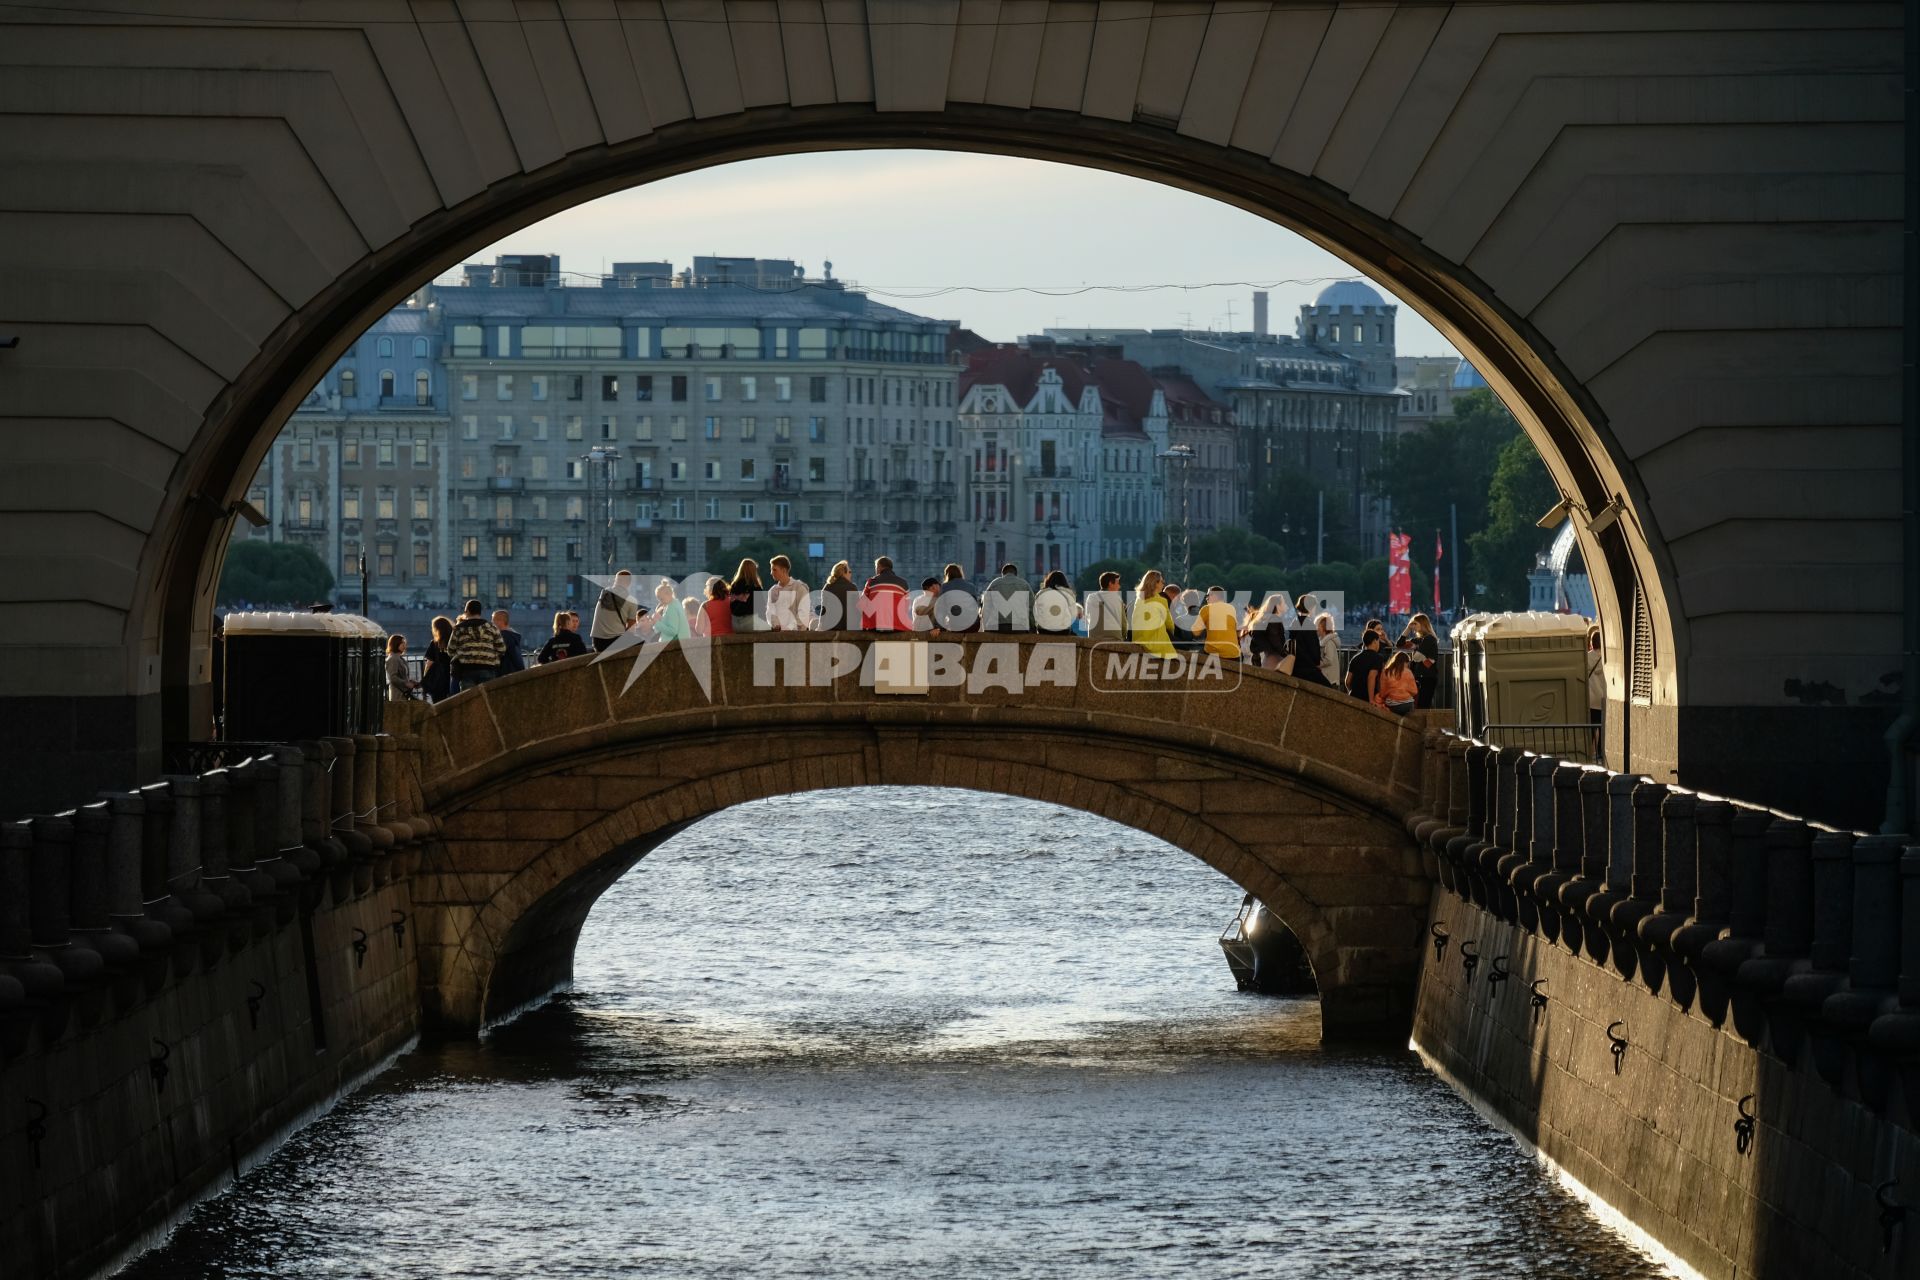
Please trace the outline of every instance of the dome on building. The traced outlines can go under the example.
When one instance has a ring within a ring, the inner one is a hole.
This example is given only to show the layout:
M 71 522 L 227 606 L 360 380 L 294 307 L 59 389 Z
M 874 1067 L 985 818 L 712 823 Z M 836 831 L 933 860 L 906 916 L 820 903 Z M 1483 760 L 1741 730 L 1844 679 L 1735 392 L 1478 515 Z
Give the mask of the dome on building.
M 1461 391 L 1487 389 L 1489 385 L 1481 374 L 1467 360 L 1461 359 L 1458 364 L 1452 377 L 1451 385 L 1452 389 Z
M 1342 280 L 1329 285 L 1320 292 L 1314 306 L 1331 308 L 1381 306 L 1387 305 L 1384 298 L 1367 283 L 1357 280 Z

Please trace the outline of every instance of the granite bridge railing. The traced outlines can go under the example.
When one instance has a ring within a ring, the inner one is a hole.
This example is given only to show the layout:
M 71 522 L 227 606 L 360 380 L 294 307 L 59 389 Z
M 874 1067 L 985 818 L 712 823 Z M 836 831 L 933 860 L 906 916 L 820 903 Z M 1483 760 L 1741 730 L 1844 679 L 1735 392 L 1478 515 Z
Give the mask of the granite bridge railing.
M 1427 738 L 1421 809 L 1406 822 L 1437 885 L 1416 1013 L 1415 1043 L 1461 1090 L 1490 1108 L 1678 1256 L 1708 1275 L 1912 1275 L 1920 1261 L 1920 1240 L 1907 1249 L 1910 1209 L 1920 1198 L 1920 848 L 1908 836 L 1857 833 L 1658 781 L 1431 731 Z

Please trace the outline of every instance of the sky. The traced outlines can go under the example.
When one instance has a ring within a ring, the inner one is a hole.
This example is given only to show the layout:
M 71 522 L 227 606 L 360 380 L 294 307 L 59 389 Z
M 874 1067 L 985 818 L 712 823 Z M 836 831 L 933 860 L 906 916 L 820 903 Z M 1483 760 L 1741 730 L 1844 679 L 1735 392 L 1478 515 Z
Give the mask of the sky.
M 563 270 L 598 276 L 611 261 L 669 260 L 682 269 L 698 254 L 794 259 L 816 277 L 830 260 L 835 277 L 855 282 L 889 305 L 962 324 L 995 341 L 1011 341 L 1050 326 L 1251 329 L 1252 289 L 1270 285 L 1272 330 L 1291 333 L 1297 313 L 1331 279 L 1360 278 L 1350 265 L 1283 227 L 1212 199 L 1132 177 L 1045 161 L 957 152 L 886 150 L 785 155 L 718 166 L 602 197 L 511 234 L 472 259 L 486 262 L 496 253 L 558 253 Z M 1404 304 L 1396 324 L 1400 354 L 1450 354 L 1456 349 Z M 1182 285 L 1130 292 L 1104 286 Z

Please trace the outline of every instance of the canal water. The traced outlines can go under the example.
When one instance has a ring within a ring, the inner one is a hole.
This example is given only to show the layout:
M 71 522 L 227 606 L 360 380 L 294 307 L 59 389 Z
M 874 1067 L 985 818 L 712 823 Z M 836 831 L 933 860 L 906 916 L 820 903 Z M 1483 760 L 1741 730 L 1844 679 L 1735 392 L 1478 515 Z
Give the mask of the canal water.
M 950 790 L 870 789 L 797 796 L 735 809 L 702 821 L 649 856 L 601 899 L 580 941 L 575 990 L 473 1044 L 417 1050 L 297 1136 L 122 1273 L 132 1277 L 1185 1277 L 1542 1277 L 1620 1280 L 1666 1273 L 1592 1216 L 1510 1138 L 1491 1129 L 1406 1051 L 1333 1051 L 1319 1047 L 1316 1004 L 1236 993 L 1214 938 L 1240 899 L 1232 884 L 1187 854 L 1097 817 L 1030 802 Z

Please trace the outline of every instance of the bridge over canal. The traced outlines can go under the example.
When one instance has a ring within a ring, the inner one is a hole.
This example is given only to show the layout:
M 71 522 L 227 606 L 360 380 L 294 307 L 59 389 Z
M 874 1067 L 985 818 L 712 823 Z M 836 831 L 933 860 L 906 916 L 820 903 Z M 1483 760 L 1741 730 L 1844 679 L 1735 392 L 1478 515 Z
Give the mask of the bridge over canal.
M 1231 690 L 1200 681 L 1112 685 L 1092 676 L 1096 649 L 1087 641 L 950 640 L 975 671 L 1010 652 L 1023 659 L 1043 647 L 1071 654 L 1072 678 L 1019 691 L 946 684 L 917 695 L 881 692 L 857 670 L 823 682 L 788 681 L 787 655 L 841 646 L 868 648 L 871 638 L 823 635 L 796 642 L 738 636 L 711 641 L 708 688 L 670 647 L 626 690 L 629 662 L 578 659 L 505 677 L 436 705 L 405 708 L 422 740 L 421 793 L 441 836 L 412 882 L 416 913 L 422 918 L 421 982 L 428 1024 L 465 1034 L 567 980 L 577 933 L 599 894 L 650 850 L 691 822 L 722 809 L 815 789 L 880 784 L 951 786 L 1039 799 L 1107 816 L 1184 848 L 1263 900 L 1303 939 L 1321 988 L 1325 1034 L 1405 1037 L 1430 883 L 1402 824 L 1420 798 L 1421 728 L 1337 693 L 1257 670 L 1241 674 Z M 863 839 L 927 843 L 948 838 L 932 829 L 851 833 Z M 956 845 L 995 840 L 990 800 L 972 830 L 953 834 Z

